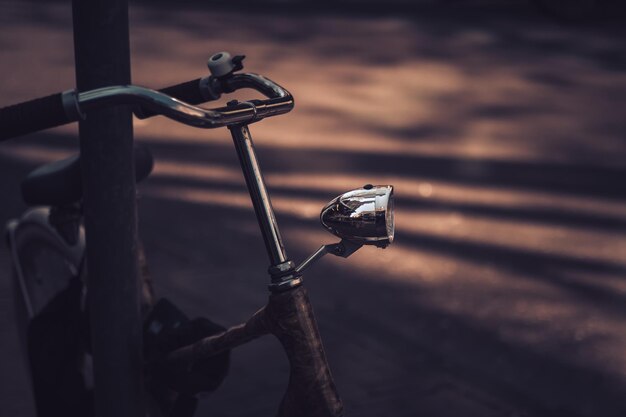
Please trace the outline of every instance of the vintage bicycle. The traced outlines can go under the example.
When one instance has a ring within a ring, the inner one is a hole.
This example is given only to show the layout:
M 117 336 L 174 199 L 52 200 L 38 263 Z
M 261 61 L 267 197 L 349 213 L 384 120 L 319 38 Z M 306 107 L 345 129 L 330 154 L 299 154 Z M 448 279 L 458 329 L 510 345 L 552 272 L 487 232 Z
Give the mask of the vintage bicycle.
M 132 105 L 139 118 L 162 115 L 181 123 L 200 128 L 229 128 L 269 258 L 269 302 L 244 323 L 226 329 L 206 319 L 189 320 L 181 310 L 165 299 L 155 303 L 148 274 L 142 274 L 142 306 L 144 321 L 144 368 L 146 387 L 152 399 L 148 415 L 191 416 L 195 410 L 195 394 L 216 389 L 227 374 L 229 350 L 267 334 L 274 334 L 284 347 L 291 367 L 288 385 L 277 416 L 342 416 L 343 408 L 329 368 L 311 304 L 302 277 L 305 270 L 327 253 L 346 258 L 366 244 L 383 248 L 394 241 L 393 187 L 389 185 L 366 185 L 336 197 L 321 210 L 320 220 L 325 229 L 342 239 L 337 243 L 323 245 L 298 266 L 287 256 L 249 129 L 250 124 L 291 111 L 295 100 L 287 90 L 262 75 L 242 72 L 244 57 L 221 52 L 208 59 L 210 75 L 158 91 L 132 85 L 114 86 L 79 92 L 72 90 L 0 109 L 0 139 L 6 139 L 79 120 L 95 110 L 120 105 Z M 29 361 L 39 415 L 88 415 L 92 413 L 92 384 L 90 380 L 90 350 L 88 315 L 89 280 L 81 201 L 83 190 L 80 178 L 80 155 L 38 167 L 22 183 L 22 196 L 30 208 L 19 218 L 9 221 L 6 231 L 14 269 L 14 279 L 24 351 Z M 253 89 L 265 96 L 263 100 L 231 101 L 224 107 L 207 109 L 196 106 L 241 89 Z M 147 177 L 152 169 L 152 157 L 147 147 L 135 147 L 135 174 L 138 182 Z

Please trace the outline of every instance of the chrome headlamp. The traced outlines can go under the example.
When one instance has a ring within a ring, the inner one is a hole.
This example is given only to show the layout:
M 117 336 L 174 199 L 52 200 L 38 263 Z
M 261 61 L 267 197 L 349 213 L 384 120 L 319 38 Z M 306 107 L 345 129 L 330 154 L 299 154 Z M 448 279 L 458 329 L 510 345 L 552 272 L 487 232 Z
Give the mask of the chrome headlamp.
M 389 185 L 374 186 L 369 184 L 361 188 L 347 192 L 335 198 L 322 209 L 320 219 L 323 226 L 342 240 L 338 243 L 323 245 L 296 268 L 296 272 L 300 273 L 322 257 L 329 253 L 338 256 L 346 258 L 365 245 L 373 245 L 384 248 L 394 241 L 394 217 L 393 186 Z
M 337 236 L 360 244 L 384 247 L 393 242 L 394 236 L 393 187 L 388 185 L 374 186 L 368 184 L 362 188 L 347 192 L 337 197 L 327 204 L 321 212 L 320 219 L 323 226 Z

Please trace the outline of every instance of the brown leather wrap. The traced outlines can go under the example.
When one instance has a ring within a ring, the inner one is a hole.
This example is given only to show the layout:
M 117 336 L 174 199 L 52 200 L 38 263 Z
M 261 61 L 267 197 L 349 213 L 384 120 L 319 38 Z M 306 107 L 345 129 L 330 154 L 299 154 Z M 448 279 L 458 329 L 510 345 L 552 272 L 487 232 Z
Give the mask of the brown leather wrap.
M 332 378 L 312 308 L 305 288 L 301 286 L 285 292 L 270 295 L 268 304 L 252 316 L 246 323 L 234 326 L 222 333 L 201 340 L 191 345 L 179 349 L 169 354 L 159 365 L 170 371 L 172 375 L 182 371 L 192 369 L 195 362 L 201 358 L 211 356 L 248 342 L 267 333 L 272 333 L 279 339 L 287 354 L 291 368 L 288 386 L 277 414 L 278 417 L 343 417 L 343 407 Z
M 164 358 L 155 363 L 156 367 L 162 367 L 172 373 L 183 370 L 190 370 L 198 360 L 215 355 L 234 348 L 235 347 L 246 343 L 267 333 L 265 319 L 265 312 L 266 306 L 258 311 L 245 323 L 234 326 L 223 332 L 200 340 L 195 343 L 176 350 L 170 353 Z
M 301 286 L 295 289 L 282 293 L 271 295 L 266 310 L 266 321 L 269 331 L 277 337 L 283 346 L 289 359 L 291 369 L 288 387 L 280 406 L 277 417 L 338 417 L 343 415 L 343 407 L 332 378 L 307 291 L 305 287 Z

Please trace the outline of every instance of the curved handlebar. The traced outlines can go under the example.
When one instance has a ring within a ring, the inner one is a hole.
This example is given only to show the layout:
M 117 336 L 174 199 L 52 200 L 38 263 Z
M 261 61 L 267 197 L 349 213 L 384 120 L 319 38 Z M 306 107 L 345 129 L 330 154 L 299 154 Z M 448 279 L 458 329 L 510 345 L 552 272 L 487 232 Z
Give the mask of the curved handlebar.
M 185 124 L 201 128 L 213 128 L 242 123 L 249 123 L 265 118 L 289 112 L 294 107 L 294 100 L 289 92 L 274 82 L 258 74 L 247 73 L 235 75 L 221 82 L 221 90 L 231 92 L 245 88 L 252 88 L 269 98 L 265 100 L 254 100 L 234 103 L 226 107 L 211 109 L 206 109 L 192 105 L 171 97 L 161 92 L 133 85 L 106 87 L 78 94 L 78 106 L 80 110 L 86 112 L 90 110 L 114 105 L 127 104 L 137 104 L 144 108 Z
M 117 105 L 138 105 L 151 115 L 160 114 L 184 124 L 201 128 L 214 128 L 237 124 L 251 123 L 261 119 L 289 112 L 294 107 L 294 99 L 288 91 L 274 82 L 260 75 L 251 73 L 240 73 L 223 79 L 209 78 L 198 80 L 199 94 L 193 94 L 194 102 L 203 96 L 207 101 L 218 98 L 223 92 L 227 93 L 246 88 L 254 89 L 268 98 L 264 100 L 253 100 L 242 102 L 231 102 L 228 106 L 211 109 L 205 109 L 172 97 L 164 92 L 132 85 L 106 87 L 79 93 L 73 90 L 0 109 L 0 140 L 9 138 L 73 122 L 83 118 L 90 111 Z M 196 82 L 188 82 L 179 85 L 183 90 L 181 97 L 189 97 L 190 85 Z M 162 90 L 177 96 L 177 86 Z M 142 117 L 140 110 L 137 116 Z M 144 112 L 143 117 L 148 117 Z

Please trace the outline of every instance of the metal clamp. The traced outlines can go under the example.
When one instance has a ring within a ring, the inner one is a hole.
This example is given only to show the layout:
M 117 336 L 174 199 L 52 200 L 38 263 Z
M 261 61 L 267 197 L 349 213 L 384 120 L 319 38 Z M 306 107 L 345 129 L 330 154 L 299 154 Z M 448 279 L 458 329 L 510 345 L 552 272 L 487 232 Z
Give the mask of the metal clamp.
M 288 260 L 284 262 L 276 265 L 273 265 L 268 268 L 271 278 L 271 282 L 268 286 L 268 289 L 273 293 L 282 292 L 300 286 L 302 283 L 302 276 L 296 271 L 294 262 Z
M 252 102 L 248 101 L 240 102 L 240 104 L 244 105 L 248 105 L 252 110 L 253 111 L 253 115 L 251 120 L 250 123 L 254 122 L 259 120 L 258 115 L 257 109 L 256 105 Z
M 70 120 L 74 121 L 79 120 L 85 120 L 86 116 L 82 111 L 80 107 L 78 92 L 74 89 L 64 91 L 61 95 L 62 103 L 66 117 Z
M 273 293 L 278 293 L 286 291 L 300 286 L 303 280 L 301 275 L 291 275 L 286 277 L 282 280 L 277 282 L 273 282 L 268 285 L 268 289 Z

